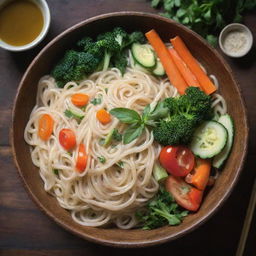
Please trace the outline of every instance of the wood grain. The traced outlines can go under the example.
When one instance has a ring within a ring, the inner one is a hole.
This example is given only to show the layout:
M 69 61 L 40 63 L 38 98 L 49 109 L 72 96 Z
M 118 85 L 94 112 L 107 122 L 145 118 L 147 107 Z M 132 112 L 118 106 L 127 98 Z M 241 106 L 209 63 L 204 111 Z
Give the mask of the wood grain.
M 47 42 L 66 28 L 86 18 L 111 11 L 132 10 L 154 12 L 150 7 L 149 1 L 139 0 L 124 1 L 120 5 L 120 0 L 85 0 L 68 1 L 64 0 L 48 0 L 51 9 L 52 19 L 51 27 L 48 35 L 42 44 L 33 50 L 23 53 L 10 53 L 0 49 L 0 64 L 1 68 L 0 77 L 0 195 L 0 256 L 12 255 L 100 255 L 106 253 L 113 255 L 131 255 L 155 255 L 167 252 L 176 255 L 198 255 L 202 256 L 221 255 L 234 255 L 238 242 L 253 181 L 255 177 L 256 137 L 256 125 L 255 106 L 256 92 L 255 88 L 256 56 L 255 44 L 250 55 L 242 59 L 234 60 L 224 57 L 229 63 L 242 89 L 248 109 L 250 128 L 249 155 L 244 170 L 237 185 L 230 198 L 214 217 L 194 232 L 176 241 L 154 248 L 130 250 L 114 249 L 93 244 L 85 241 L 67 232 L 58 226 L 41 212 L 37 208 L 28 196 L 21 183 L 13 163 L 9 143 L 9 128 L 11 117 L 11 109 L 14 96 L 21 76 L 32 59 Z M 256 16 L 254 12 L 245 16 L 245 24 L 249 26 L 255 38 L 256 32 Z M 256 246 L 252 242 L 250 246 Z M 255 251 L 255 247 L 249 251 Z

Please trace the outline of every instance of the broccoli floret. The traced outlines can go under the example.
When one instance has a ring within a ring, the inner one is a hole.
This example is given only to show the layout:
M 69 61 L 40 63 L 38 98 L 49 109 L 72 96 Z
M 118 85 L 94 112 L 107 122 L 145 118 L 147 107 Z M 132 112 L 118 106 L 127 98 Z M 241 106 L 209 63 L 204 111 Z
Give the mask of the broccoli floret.
M 183 115 L 188 119 L 192 119 L 196 122 L 201 122 L 199 121 L 211 119 L 213 115 L 213 111 L 211 107 L 211 96 L 207 95 L 197 87 L 188 87 L 186 90 L 186 94 L 176 98 L 167 98 L 165 101 L 166 106 L 168 107 L 171 114 L 176 114 Z
M 68 50 L 70 51 L 67 51 L 64 57 L 60 62 L 61 63 L 57 64 L 52 73 L 53 76 L 57 82 L 58 87 L 62 87 L 69 81 L 73 81 L 71 80 L 77 81 L 81 79 L 87 74 L 88 74 L 92 72 L 96 69 L 100 62 L 100 59 L 91 54 L 87 52 L 79 52 L 72 50 Z
M 127 64 L 127 59 L 126 55 L 127 56 L 125 52 L 123 51 L 117 54 L 113 57 L 113 62 L 114 66 L 120 70 L 122 75 L 124 74 L 128 63 Z
M 138 43 L 142 44 L 146 43 L 146 39 L 143 33 L 139 31 L 134 31 L 136 32 L 132 32 L 129 37 L 130 41 L 130 43 Z
M 170 118 L 171 119 L 166 120 L 162 120 L 158 126 L 153 129 L 153 131 L 154 139 L 163 145 L 172 145 L 183 144 L 187 144 L 191 141 L 192 135 L 195 129 L 195 125 L 193 121 L 186 118 L 182 115 L 175 115 Z
M 72 72 L 70 72 L 76 64 L 78 59 L 77 52 L 73 50 L 70 50 L 66 52 L 63 58 L 55 67 L 52 72 L 53 77 L 54 77 L 57 82 L 57 84 L 59 87 L 63 87 L 67 81 L 71 81 L 72 80 L 71 76 L 70 76 Z
M 87 37 L 85 37 L 83 38 L 77 42 L 78 49 L 84 51 L 84 52 L 88 51 L 92 46 L 93 48 L 94 43 L 92 39 L 93 38 Z
M 169 117 L 163 120 L 155 127 L 153 131 L 154 137 L 160 144 L 164 145 L 187 144 L 191 141 L 193 133 L 197 125 L 204 120 L 208 120 L 212 118 L 213 114 L 213 111 L 211 107 L 211 97 L 207 95 L 202 91 L 198 88 L 194 87 L 190 87 L 186 90 L 186 94 L 179 97 L 173 98 L 169 98 L 165 99 L 164 104 L 169 110 Z

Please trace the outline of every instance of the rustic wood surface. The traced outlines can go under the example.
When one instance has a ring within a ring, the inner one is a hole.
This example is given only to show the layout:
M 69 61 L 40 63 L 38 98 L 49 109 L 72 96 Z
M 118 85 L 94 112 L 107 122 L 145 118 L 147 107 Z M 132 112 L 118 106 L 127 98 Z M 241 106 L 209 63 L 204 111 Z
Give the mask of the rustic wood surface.
M 77 255 L 100 255 L 106 253 L 113 255 L 153 255 L 165 252 L 176 255 L 235 255 L 235 253 L 243 223 L 255 174 L 255 167 L 254 163 L 256 155 L 256 125 L 255 106 L 256 92 L 255 88 L 256 68 L 256 51 L 255 46 L 248 56 L 236 60 L 225 57 L 233 70 L 242 90 L 248 110 L 250 130 L 249 149 L 247 160 L 242 174 L 238 183 L 230 197 L 216 215 L 198 229 L 181 239 L 157 247 L 142 249 L 116 249 L 97 245 L 78 238 L 64 230 L 47 217 L 36 207 L 27 194 L 19 178 L 12 159 L 11 150 L 9 142 L 9 130 L 11 119 L 12 102 L 20 79 L 26 68 L 33 58 L 45 44 L 62 31 L 82 20 L 100 14 L 115 11 L 131 10 L 136 11 L 155 12 L 146 0 L 131 0 L 127 1 L 115 0 L 48 0 L 52 18 L 50 30 L 45 40 L 35 49 L 21 53 L 11 53 L 0 49 L 0 154 L 0 255 Z M 256 37 L 256 12 L 245 15 L 245 23 Z M 253 242 L 246 251 L 246 255 L 253 255 Z

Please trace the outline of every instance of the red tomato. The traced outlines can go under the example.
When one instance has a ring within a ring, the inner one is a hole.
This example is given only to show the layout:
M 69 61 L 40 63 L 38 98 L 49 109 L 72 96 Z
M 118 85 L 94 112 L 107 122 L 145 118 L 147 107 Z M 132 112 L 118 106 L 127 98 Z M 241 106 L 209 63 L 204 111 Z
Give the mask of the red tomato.
M 63 148 L 66 148 L 64 149 L 69 150 L 75 147 L 76 143 L 76 137 L 74 132 L 70 129 L 62 129 L 59 134 L 59 141 Z
M 78 154 L 77 158 L 76 167 L 79 172 L 83 172 L 86 167 L 87 163 L 87 159 L 88 157 L 86 153 L 84 144 L 80 144 L 78 150 Z
M 168 172 L 173 175 L 176 176 L 184 177 L 185 176 L 192 170 L 194 166 L 195 160 L 193 153 L 187 148 L 183 146 L 165 146 L 161 151 L 159 156 L 159 160 L 161 164 L 167 171 Z
M 191 211 L 197 211 L 199 207 L 202 200 L 203 192 L 191 186 L 185 182 L 180 178 L 179 177 L 169 176 L 166 180 L 165 187 L 166 185 L 166 190 L 171 193 L 177 203 L 184 208 Z

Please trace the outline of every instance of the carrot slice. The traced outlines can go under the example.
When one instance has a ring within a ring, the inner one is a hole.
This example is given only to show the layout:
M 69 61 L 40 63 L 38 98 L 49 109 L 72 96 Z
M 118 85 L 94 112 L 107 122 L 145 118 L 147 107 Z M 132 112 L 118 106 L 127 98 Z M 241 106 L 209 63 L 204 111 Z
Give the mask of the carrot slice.
M 39 122 L 38 131 L 38 135 L 41 139 L 45 141 L 48 140 L 51 135 L 53 130 L 54 122 L 53 118 L 48 114 L 44 114 L 40 117 Z
M 80 107 L 84 106 L 88 103 L 89 99 L 89 96 L 87 94 L 77 93 L 78 94 L 73 94 L 71 98 L 72 103 L 76 106 Z
M 187 183 L 189 183 L 193 185 L 197 188 L 201 190 L 204 190 L 208 182 L 210 174 L 211 167 L 211 163 L 210 160 L 197 158 L 196 161 L 196 165 L 192 173 L 188 174 L 185 179 Z
M 87 163 L 87 161 L 88 157 L 86 153 L 84 144 L 80 144 L 78 148 L 78 154 L 76 164 L 76 168 L 79 172 L 83 172 L 86 167 Z
M 216 86 L 215 86 L 204 72 L 196 60 L 190 52 L 182 40 L 179 36 L 174 37 L 176 38 L 170 39 L 170 40 L 175 49 L 185 63 L 196 77 L 205 93 L 209 95 L 216 91 Z
M 111 120 L 111 115 L 104 109 L 100 109 L 99 111 L 98 109 L 96 116 L 99 121 L 103 124 L 106 124 L 110 122 Z
M 200 87 L 200 84 L 196 77 L 194 75 L 181 58 L 177 52 L 174 48 L 169 48 L 169 52 L 172 58 L 172 59 L 183 77 L 186 82 L 189 86 Z
M 157 54 L 167 74 L 170 81 L 177 89 L 180 94 L 184 94 L 187 87 L 187 84 L 180 73 L 178 69 L 173 61 L 167 48 L 157 33 L 154 29 L 153 29 L 148 32 L 145 35 Z

